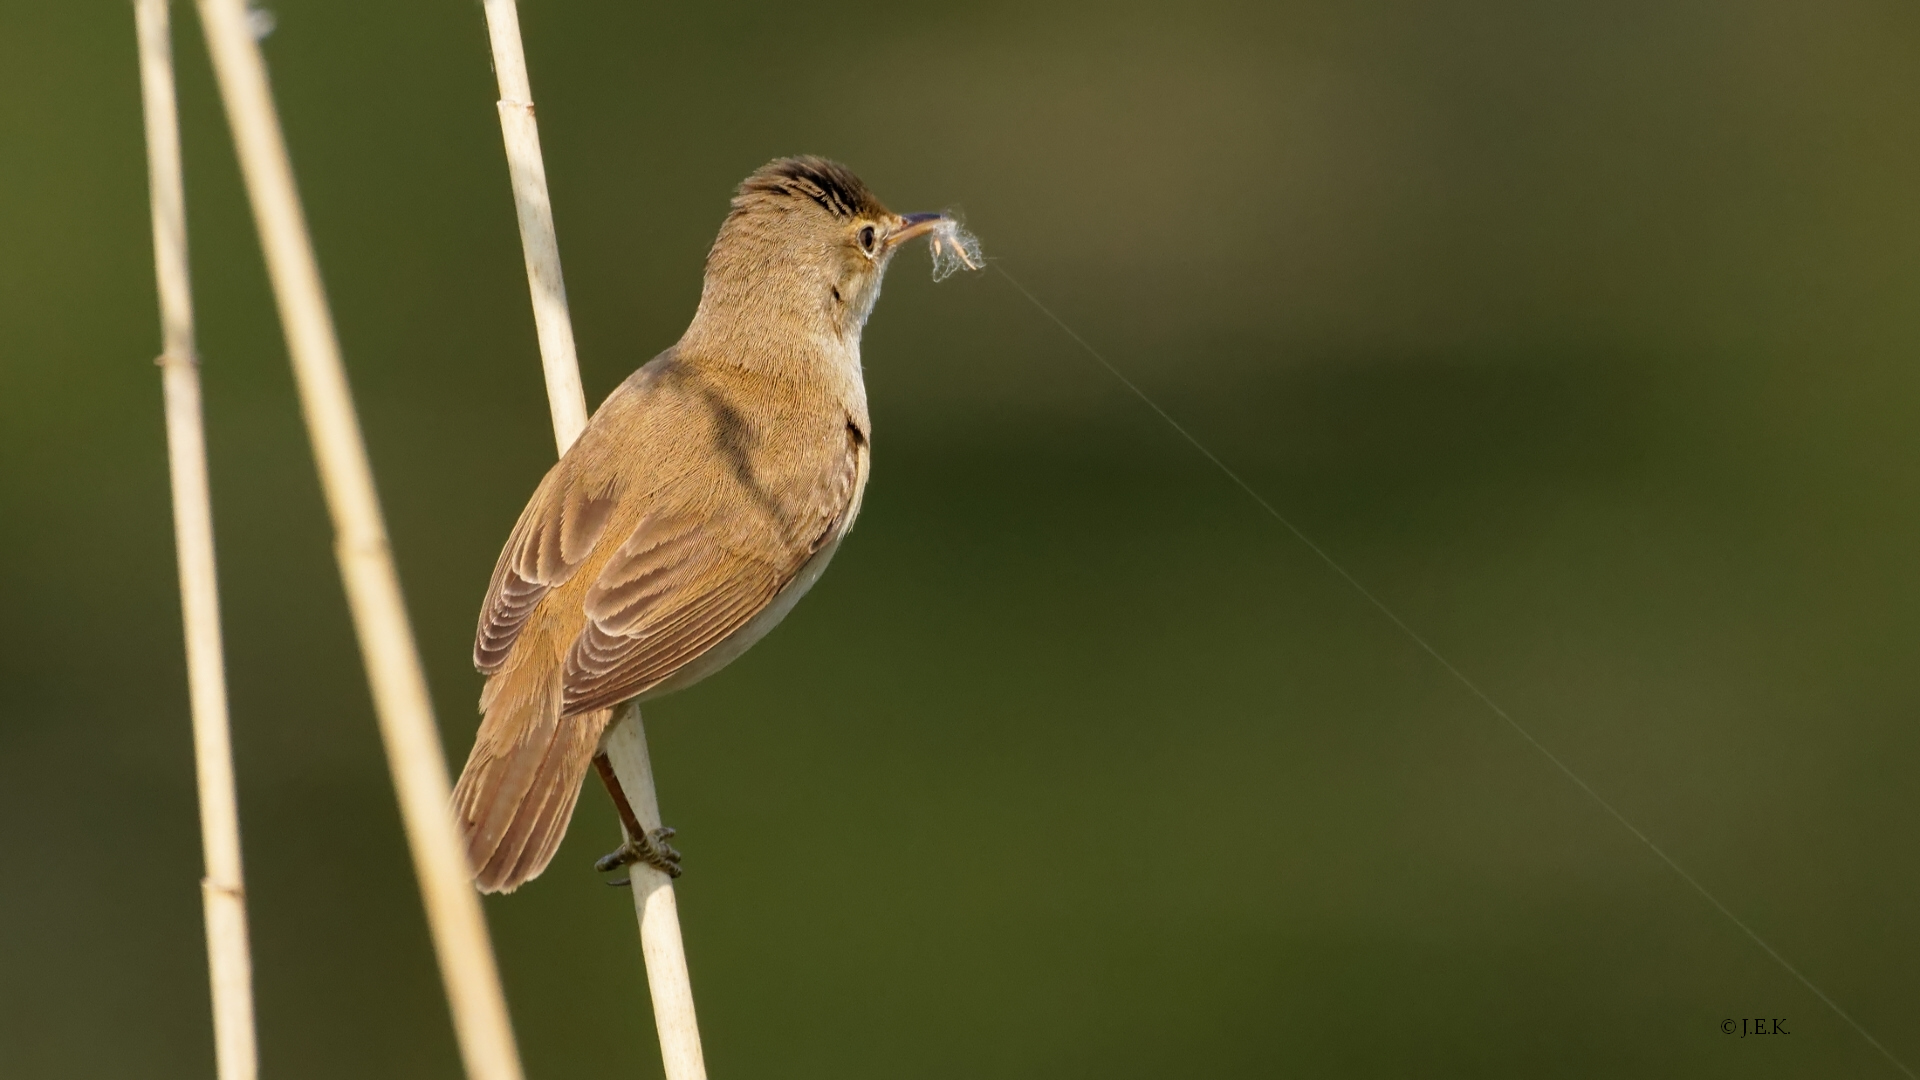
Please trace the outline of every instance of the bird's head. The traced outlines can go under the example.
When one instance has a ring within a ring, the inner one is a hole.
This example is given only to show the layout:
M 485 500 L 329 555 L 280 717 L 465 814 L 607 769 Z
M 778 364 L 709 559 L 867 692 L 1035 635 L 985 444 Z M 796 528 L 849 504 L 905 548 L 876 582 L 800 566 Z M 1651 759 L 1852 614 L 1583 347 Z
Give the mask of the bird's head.
M 708 256 L 698 322 L 717 320 L 760 325 L 767 320 L 793 324 L 795 329 L 828 332 L 856 342 L 878 296 L 888 262 L 905 242 L 932 230 L 947 219 L 942 213 L 899 215 L 887 209 L 848 168 L 818 156 L 780 158 L 756 170 L 738 187 L 729 213 Z

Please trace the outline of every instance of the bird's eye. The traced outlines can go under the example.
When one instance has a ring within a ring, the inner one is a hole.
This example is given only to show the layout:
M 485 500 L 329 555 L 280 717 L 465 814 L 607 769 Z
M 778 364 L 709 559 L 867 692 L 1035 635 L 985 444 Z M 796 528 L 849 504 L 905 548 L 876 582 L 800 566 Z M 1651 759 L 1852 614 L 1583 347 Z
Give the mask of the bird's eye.
M 863 251 L 870 255 L 874 250 L 876 239 L 876 231 L 872 225 L 862 226 L 858 234 L 858 240 Z

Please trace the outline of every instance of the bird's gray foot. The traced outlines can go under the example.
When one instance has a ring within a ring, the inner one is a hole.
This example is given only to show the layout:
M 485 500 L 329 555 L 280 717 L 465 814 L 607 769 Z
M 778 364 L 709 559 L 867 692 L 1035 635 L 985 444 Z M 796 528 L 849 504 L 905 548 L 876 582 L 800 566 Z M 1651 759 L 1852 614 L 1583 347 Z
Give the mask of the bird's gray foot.
M 681 854 L 667 842 L 676 834 L 672 828 L 662 827 L 636 835 L 632 833 L 619 849 L 599 859 L 595 864 L 596 871 L 606 872 L 635 863 L 644 863 L 674 879 L 683 873 L 680 865 Z M 617 881 L 610 884 L 625 885 L 628 881 Z

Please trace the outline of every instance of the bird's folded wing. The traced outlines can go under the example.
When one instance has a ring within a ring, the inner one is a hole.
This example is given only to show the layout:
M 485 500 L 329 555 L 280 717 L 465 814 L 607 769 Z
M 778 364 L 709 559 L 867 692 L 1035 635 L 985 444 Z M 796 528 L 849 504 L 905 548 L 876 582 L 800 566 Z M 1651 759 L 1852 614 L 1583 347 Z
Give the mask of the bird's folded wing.
M 646 514 L 603 567 L 584 598 L 585 624 L 567 656 L 563 678 L 564 714 L 577 714 L 616 704 L 656 685 L 751 621 L 845 525 L 856 503 L 864 468 L 864 441 L 850 431 L 844 456 L 782 506 L 741 499 L 702 500 L 698 510 L 673 512 L 665 508 Z
M 612 487 L 570 483 L 572 462 L 564 459 L 550 471 L 523 512 L 497 562 L 481 612 L 474 648 L 474 666 L 489 676 L 502 669 L 525 622 L 548 592 L 565 583 L 588 557 L 604 533 L 618 500 Z

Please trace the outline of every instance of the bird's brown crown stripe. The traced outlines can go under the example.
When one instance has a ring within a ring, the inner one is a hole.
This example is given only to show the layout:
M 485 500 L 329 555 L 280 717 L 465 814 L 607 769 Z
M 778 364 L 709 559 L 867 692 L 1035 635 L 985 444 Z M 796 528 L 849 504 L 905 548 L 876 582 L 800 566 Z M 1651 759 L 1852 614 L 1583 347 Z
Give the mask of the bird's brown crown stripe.
M 740 186 L 741 196 L 759 193 L 803 196 L 811 199 L 836 217 L 850 218 L 856 215 L 875 215 L 883 209 L 861 180 L 844 166 L 823 158 L 804 156 L 776 160 L 758 170 Z

